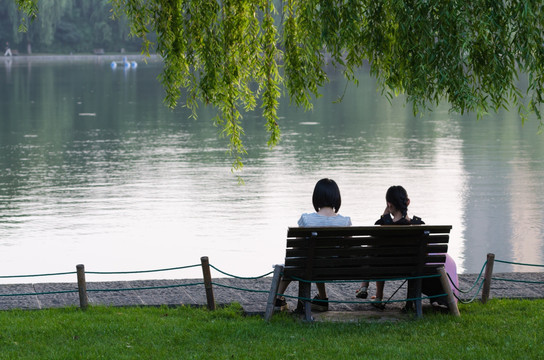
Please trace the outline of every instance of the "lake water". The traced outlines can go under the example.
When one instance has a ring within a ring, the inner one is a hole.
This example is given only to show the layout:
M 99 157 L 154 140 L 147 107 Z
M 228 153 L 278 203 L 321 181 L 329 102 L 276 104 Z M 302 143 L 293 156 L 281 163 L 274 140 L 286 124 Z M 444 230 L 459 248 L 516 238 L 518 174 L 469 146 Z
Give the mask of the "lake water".
M 343 196 L 340 213 L 351 217 L 355 225 L 372 225 L 385 208 L 385 192 L 390 185 L 401 184 L 407 189 L 411 200 L 410 213 L 422 217 L 427 224 L 452 224 L 450 253 L 456 260 L 461 273 L 478 273 L 490 251 L 500 260 L 537 264 L 544 264 L 544 135 L 538 135 L 535 119 L 522 126 L 516 111 L 493 114 L 477 121 L 475 116 L 450 115 L 445 104 L 424 115 L 415 117 L 401 99 L 389 102 L 377 92 L 375 81 L 362 68 L 359 87 L 348 85 L 342 103 L 332 103 L 345 90 L 345 81 L 335 74 L 310 113 L 282 103 L 280 110 L 281 143 L 273 149 L 267 149 L 263 120 L 257 112 L 244 115 L 247 151 L 244 170 L 239 173 L 246 183 L 242 186 L 231 172 L 226 140 L 217 138 L 218 129 L 212 125 L 213 109 L 201 108 L 198 121 L 188 119 L 189 112 L 181 106 L 172 112 L 162 104 L 164 94 L 157 78 L 162 68 L 159 61 L 139 62 L 137 69 L 111 69 L 109 60 L 47 62 L 18 59 L 0 61 L 0 276 L 74 271 L 77 264 L 85 264 L 87 271 L 127 271 L 157 269 L 199 264 L 201 256 L 209 256 L 211 265 L 238 276 L 258 276 L 271 271 L 273 264 L 283 262 L 286 228 L 295 225 L 301 213 L 313 211 L 311 197 L 315 182 L 326 176 L 336 180 Z M 189 278 L 202 276 L 200 267 L 172 272 L 128 275 L 88 275 L 88 281 L 159 278 Z M 1 279 L 2 283 L 15 282 L 75 281 L 75 274 L 65 277 Z M 541 271 L 539 267 L 496 264 L 495 271 Z

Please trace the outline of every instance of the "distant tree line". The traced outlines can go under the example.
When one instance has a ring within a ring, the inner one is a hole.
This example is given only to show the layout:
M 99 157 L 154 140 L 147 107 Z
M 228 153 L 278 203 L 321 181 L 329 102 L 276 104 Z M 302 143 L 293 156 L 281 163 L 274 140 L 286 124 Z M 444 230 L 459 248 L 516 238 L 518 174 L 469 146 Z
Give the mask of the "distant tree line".
M 107 0 L 41 0 L 37 2 L 39 15 L 34 21 L 26 21 L 27 32 L 19 31 L 23 14 L 19 12 L 15 1 L 5 1 L 4 6 L 0 6 L 0 40 L 3 48 L 8 41 L 11 49 L 23 54 L 30 52 L 39 53 L 92 53 L 94 49 L 102 49 L 106 52 L 120 52 L 122 48 L 129 52 L 136 52 L 141 50 L 142 39 L 130 36 L 130 28 L 125 16 L 113 19 L 111 2 Z

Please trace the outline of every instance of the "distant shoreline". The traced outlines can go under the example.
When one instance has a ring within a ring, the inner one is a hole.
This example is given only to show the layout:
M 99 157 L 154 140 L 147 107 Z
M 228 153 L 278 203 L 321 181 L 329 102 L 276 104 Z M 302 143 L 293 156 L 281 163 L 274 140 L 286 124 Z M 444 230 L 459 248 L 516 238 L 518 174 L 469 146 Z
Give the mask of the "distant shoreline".
M 56 55 L 39 54 L 33 55 L 2 56 L 4 61 L 11 60 L 14 62 L 45 62 L 68 61 L 90 61 L 94 62 L 113 61 L 120 61 L 125 57 L 130 61 L 162 61 L 162 59 L 159 55 L 153 54 L 148 56 L 140 54 L 123 54 L 119 53 L 117 54 L 103 54 L 99 55 L 91 54 L 78 54 Z

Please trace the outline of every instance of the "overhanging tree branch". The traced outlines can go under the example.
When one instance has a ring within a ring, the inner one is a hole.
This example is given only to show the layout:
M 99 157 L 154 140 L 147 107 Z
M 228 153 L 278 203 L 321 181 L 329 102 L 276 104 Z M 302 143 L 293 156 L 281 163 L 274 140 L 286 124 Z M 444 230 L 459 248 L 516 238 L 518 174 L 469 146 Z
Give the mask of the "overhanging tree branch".
M 351 80 L 357 82 L 356 71 L 367 60 L 385 96 L 392 97 L 403 92 L 416 113 L 446 100 L 455 112 L 475 112 L 480 116 L 488 111 L 509 108 L 516 108 L 524 122 L 531 113 L 536 114 L 542 131 L 543 125 L 540 110 L 543 101 L 544 65 L 544 0 L 471 0 L 274 0 L 111 0 L 115 12 L 127 14 L 132 33 L 145 41 L 145 53 L 153 46 L 165 61 L 161 81 L 166 91 L 165 103 L 174 108 L 180 100 L 195 113 L 199 104 L 210 104 L 219 109 L 219 117 L 215 121 L 229 139 L 230 151 L 235 158 L 233 167 L 238 170 L 242 165 L 240 156 L 244 154 L 242 116 L 244 111 L 255 109 L 259 100 L 269 137 L 268 144 L 273 147 L 280 140 L 277 107 L 284 89 L 292 102 L 307 109 L 311 109 L 313 97 L 319 96 L 319 90 L 328 80 L 326 72 L 326 57 Z M 15 0 L 21 10 L 31 17 L 36 15 L 36 0 Z M 521 89 L 518 79 L 520 73 L 528 76 L 528 87 Z M 146 38 L 149 32 L 157 33 L 157 44 L 151 44 Z

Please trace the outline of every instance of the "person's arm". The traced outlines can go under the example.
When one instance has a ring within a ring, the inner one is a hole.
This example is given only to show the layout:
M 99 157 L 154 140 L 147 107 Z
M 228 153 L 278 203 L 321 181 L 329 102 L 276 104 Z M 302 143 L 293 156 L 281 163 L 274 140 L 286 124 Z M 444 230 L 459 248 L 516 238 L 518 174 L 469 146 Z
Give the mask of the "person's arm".
M 393 220 L 390 214 L 383 214 L 375 223 L 375 225 L 391 225 L 393 224 Z

